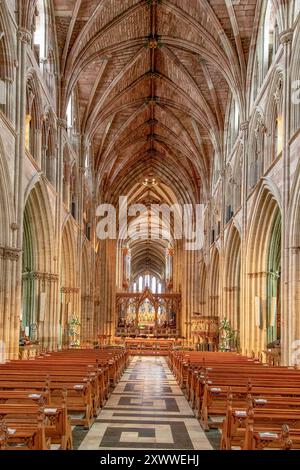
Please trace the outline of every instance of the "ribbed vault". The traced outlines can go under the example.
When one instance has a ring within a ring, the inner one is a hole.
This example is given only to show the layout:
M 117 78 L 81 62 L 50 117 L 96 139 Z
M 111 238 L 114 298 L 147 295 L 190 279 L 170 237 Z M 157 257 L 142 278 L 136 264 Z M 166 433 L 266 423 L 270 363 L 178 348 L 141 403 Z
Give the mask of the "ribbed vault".
M 81 133 L 92 147 L 94 169 L 98 183 L 98 202 L 116 202 L 120 195 L 127 195 L 131 202 L 148 202 L 153 198 L 162 203 L 197 203 L 208 201 L 213 158 L 222 158 L 224 119 L 230 92 L 234 95 L 243 121 L 246 111 L 245 95 L 247 61 L 254 21 L 256 2 L 227 0 L 223 2 L 216 0 L 55 0 L 54 5 L 63 85 L 61 107 L 61 115 L 65 113 L 71 93 L 75 89 L 80 102 Z M 152 257 L 155 272 L 160 273 L 163 252 L 161 244 L 133 242 L 133 267 L 137 273 L 148 254 Z M 150 194 L 141 186 L 145 178 L 153 178 L 160 183 Z

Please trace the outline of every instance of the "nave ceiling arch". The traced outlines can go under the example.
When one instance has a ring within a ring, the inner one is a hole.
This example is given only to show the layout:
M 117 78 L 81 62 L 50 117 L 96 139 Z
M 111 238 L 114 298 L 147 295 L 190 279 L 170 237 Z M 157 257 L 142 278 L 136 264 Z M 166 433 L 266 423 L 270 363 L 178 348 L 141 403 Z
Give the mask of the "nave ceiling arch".
M 149 175 L 159 182 L 159 203 L 203 204 L 208 199 L 214 158 L 221 159 L 223 144 L 223 132 L 227 103 L 232 93 L 238 105 L 242 122 L 246 115 L 245 91 L 247 63 L 251 38 L 251 28 L 255 14 L 255 5 L 247 6 L 247 21 L 241 10 L 230 2 L 225 6 L 205 0 L 194 0 L 187 2 L 181 0 L 145 1 L 134 0 L 89 2 L 78 0 L 73 7 L 67 1 L 54 1 L 62 83 L 61 115 L 65 113 L 72 91 L 76 89 L 81 125 L 80 131 L 86 143 L 92 143 L 94 168 L 97 184 L 98 202 L 117 202 L 119 195 L 129 195 L 130 203 L 138 203 L 142 197 L 138 188 Z M 136 270 L 141 271 L 139 264 L 144 263 L 150 246 L 140 242 Z M 155 256 L 157 272 L 162 270 L 158 267 L 161 249 L 158 244 Z M 175 198 L 169 196 L 170 187 L 175 192 Z
M 71 12 L 66 2 L 53 2 L 59 34 L 58 43 L 62 53 L 61 70 L 64 75 L 62 109 L 63 115 L 71 92 L 76 84 L 79 94 L 82 131 L 87 139 L 92 140 L 94 148 L 94 162 L 101 178 L 107 173 L 113 182 L 123 167 L 124 159 L 130 167 L 132 160 L 147 160 L 147 149 L 166 159 L 172 154 L 187 171 L 185 182 L 192 182 L 194 175 L 202 188 L 204 199 L 208 193 L 207 183 L 211 172 L 213 148 L 219 156 L 222 148 L 222 133 L 226 104 L 230 91 L 236 96 L 241 116 L 245 116 L 245 106 L 243 102 L 246 64 L 251 34 L 238 10 L 231 6 L 220 15 L 217 4 L 205 1 L 193 1 L 188 3 L 180 1 L 131 1 L 119 2 L 115 1 L 89 2 L 78 1 Z M 249 12 L 248 21 L 252 21 L 254 16 L 254 12 Z M 234 38 L 229 34 L 233 29 L 238 31 Z

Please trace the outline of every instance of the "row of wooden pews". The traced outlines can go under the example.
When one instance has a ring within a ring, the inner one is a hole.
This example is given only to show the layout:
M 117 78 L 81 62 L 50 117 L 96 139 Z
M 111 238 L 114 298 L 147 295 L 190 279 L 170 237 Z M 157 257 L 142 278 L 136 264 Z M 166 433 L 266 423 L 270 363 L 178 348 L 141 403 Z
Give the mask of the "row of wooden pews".
M 169 353 L 169 365 L 192 407 L 204 430 L 208 431 L 213 428 L 219 428 L 222 432 L 220 443 L 220 448 L 227 451 L 236 448 L 247 450 L 270 448 L 291 449 L 300 448 L 300 371 L 291 367 L 276 367 L 261 363 L 256 359 L 251 359 L 235 353 L 222 353 L 173 351 Z
M 72 426 L 79 425 L 89 428 L 107 399 L 111 390 L 117 383 L 124 371 L 128 363 L 129 354 L 123 349 L 104 348 L 106 349 L 79 349 L 43 354 L 33 360 L 21 361 L 10 361 L 4 364 L 0 364 L 0 449 L 42 450 L 53 449 L 71 450 L 73 446 L 72 439 Z

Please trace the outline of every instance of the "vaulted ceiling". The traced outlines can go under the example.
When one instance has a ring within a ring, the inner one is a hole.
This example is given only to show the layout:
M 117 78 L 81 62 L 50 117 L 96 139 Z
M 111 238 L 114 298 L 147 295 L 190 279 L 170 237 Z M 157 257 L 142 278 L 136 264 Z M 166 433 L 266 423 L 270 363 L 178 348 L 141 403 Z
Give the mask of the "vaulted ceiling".
M 255 14 L 261 0 L 54 0 L 55 16 L 63 81 L 62 98 L 62 111 L 64 111 L 72 89 L 77 88 L 80 106 L 81 131 L 92 144 L 95 170 L 101 199 L 113 200 L 120 194 L 129 194 L 132 201 L 149 198 L 149 189 L 141 184 L 145 177 L 156 178 L 161 184 L 159 195 L 162 202 L 175 197 L 176 201 L 196 203 L 206 200 L 208 196 L 214 155 L 222 155 L 225 112 L 230 92 L 233 92 L 239 105 L 242 119 L 245 108 L 246 71 Z

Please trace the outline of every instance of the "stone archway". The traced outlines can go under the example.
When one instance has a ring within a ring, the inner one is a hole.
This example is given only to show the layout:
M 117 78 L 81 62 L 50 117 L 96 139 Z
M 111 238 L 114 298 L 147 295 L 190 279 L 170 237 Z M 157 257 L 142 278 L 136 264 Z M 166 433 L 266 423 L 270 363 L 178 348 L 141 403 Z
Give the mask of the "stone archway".
M 276 293 L 276 297 L 280 295 L 281 286 L 276 279 L 276 286 L 274 281 L 276 273 L 269 270 L 272 269 L 280 269 L 281 245 L 279 233 L 281 229 L 281 214 L 279 206 L 274 194 L 268 186 L 262 186 L 254 208 L 250 226 L 247 246 L 246 263 L 246 271 L 247 275 L 246 286 L 244 324 L 243 335 L 244 335 L 242 343 L 247 353 L 252 351 L 259 353 L 265 351 L 268 343 L 268 339 L 272 338 L 272 326 L 276 320 L 276 310 L 272 296 Z
M 210 278 L 210 302 L 209 315 L 216 317 L 220 315 L 220 268 L 219 266 L 220 258 L 218 250 L 215 246 L 211 255 Z
M 13 206 L 13 197 L 11 191 L 10 176 L 6 163 L 4 150 L 0 138 L 0 274 L 1 272 L 0 281 L 0 361 L 7 359 L 18 358 L 19 320 L 19 298 L 16 294 L 19 290 L 19 285 L 16 280 L 19 268 L 20 252 L 15 246 L 14 234 L 15 232 L 15 216 Z
M 64 226 L 62 233 L 62 253 L 60 279 L 61 293 L 61 305 L 59 335 L 59 343 L 60 347 L 69 346 L 70 342 L 70 323 L 76 319 L 80 322 L 79 295 L 80 289 L 78 285 L 78 274 L 76 268 L 76 243 L 74 233 L 73 223 L 70 217 L 69 217 Z
M 224 307 L 225 311 L 224 313 L 230 322 L 233 329 L 239 332 L 240 330 L 241 286 L 241 242 L 240 235 L 236 227 L 232 225 L 226 244 L 225 255 L 225 263 L 224 267 L 225 271 L 224 282 L 225 282 L 224 291 L 224 296 L 225 300 Z
M 51 210 L 45 187 L 42 182 L 38 182 L 31 190 L 27 198 L 24 211 L 23 236 L 22 279 L 22 308 L 21 335 L 29 336 L 32 341 L 39 341 L 42 348 L 55 349 L 57 344 L 56 340 L 57 334 L 57 291 L 58 275 L 55 271 L 54 262 L 54 231 Z

